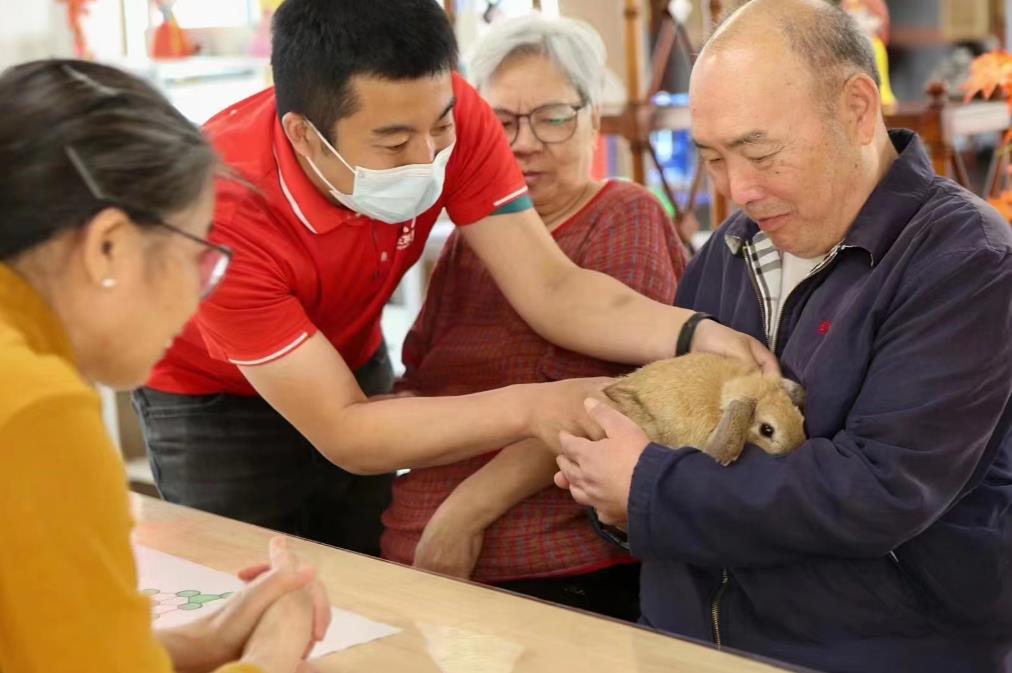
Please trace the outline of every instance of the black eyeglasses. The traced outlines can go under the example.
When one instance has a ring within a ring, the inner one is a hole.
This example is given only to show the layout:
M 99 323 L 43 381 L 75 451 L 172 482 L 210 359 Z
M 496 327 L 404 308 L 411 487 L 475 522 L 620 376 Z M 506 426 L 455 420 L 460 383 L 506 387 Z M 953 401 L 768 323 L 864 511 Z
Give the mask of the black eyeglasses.
M 535 138 L 545 144 L 555 144 L 567 141 L 574 135 L 578 124 L 578 113 L 589 104 L 585 101 L 579 104 L 554 103 L 539 107 L 526 114 L 517 114 L 506 110 L 498 109 L 494 111 L 501 123 L 510 145 L 513 145 L 518 137 L 521 119 L 526 119 Z
M 92 175 L 75 150 L 67 145 L 65 152 L 71 164 L 96 201 L 107 207 L 119 208 L 136 221 L 158 226 L 199 244 L 205 248 L 198 258 L 198 264 L 201 287 L 201 300 L 205 299 L 211 295 L 224 277 L 234 254 L 230 248 L 212 242 L 192 234 L 164 221 L 161 217 L 147 210 L 132 207 L 117 200 L 106 197 Z

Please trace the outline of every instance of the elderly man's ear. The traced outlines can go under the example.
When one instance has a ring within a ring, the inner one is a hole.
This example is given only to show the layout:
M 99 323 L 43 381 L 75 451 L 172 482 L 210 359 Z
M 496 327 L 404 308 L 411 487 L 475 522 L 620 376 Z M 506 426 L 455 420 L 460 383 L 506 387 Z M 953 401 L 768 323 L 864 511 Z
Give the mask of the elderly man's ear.
M 847 80 L 844 86 L 843 99 L 845 122 L 858 141 L 863 145 L 870 144 L 875 138 L 877 125 L 881 122 L 881 100 L 879 90 L 873 79 L 866 74 L 860 73 L 854 75 Z

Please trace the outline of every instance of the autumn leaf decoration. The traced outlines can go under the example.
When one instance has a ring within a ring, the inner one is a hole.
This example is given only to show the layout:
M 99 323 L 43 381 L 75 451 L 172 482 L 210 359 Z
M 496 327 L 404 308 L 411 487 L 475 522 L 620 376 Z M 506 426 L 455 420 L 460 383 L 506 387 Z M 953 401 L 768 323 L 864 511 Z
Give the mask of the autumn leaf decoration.
M 999 50 L 979 56 L 971 63 L 969 77 L 962 87 L 965 93 L 965 101 L 968 102 L 978 94 L 989 100 L 1000 89 L 1012 113 L 1012 54 Z M 1012 190 L 1006 188 L 1002 190 L 999 196 L 990 198 L 989 201 L 1008 221 L 1012 222 Z M 1012 128 L 1006 132 L 1003 142 L 1003 153 L 1008 155 L 1012 141 Z M 1008 175 L 1012 176 L 1012 166 L 1008 166 Z
M 985 98 L 990 98 L 1000 86 L 1007 96 L 1012 86 L 1012 55 L 1004 51 L 994 51 L 977 57 L 971 64 L 969 77 L 962 87 L 966 92 L 966 101 L 970 100 L 978 93 L 982 93 Z M 1009 107 L 1012 108 L 1012 100 Z

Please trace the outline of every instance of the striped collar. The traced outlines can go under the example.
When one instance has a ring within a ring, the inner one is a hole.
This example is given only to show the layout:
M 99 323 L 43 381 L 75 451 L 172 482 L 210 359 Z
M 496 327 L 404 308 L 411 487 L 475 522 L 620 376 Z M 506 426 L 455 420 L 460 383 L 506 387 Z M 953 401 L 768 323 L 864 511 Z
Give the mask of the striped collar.
M 743 256 L 748 264 L 753 285 L 762 308 L 764 330 L 770 349 L 775 352 L 780 321 L 773 319 L 780 314 L 779 307 L 788 297 L 781 297 L 782 279 L 782 254 L 764 232 L 760 231 L 749 240 L 724 238 L 733 254 Z M 806 279 L 818 274 L 828 266 L 842 250 L 852 247 L 841 241 L 827 253 L 819 264 L 811 270 Z

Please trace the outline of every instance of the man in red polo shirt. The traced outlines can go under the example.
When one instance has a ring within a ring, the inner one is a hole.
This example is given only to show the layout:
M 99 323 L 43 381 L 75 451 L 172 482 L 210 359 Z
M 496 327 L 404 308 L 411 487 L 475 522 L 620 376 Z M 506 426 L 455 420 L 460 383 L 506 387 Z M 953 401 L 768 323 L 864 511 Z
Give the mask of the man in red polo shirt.
M 286 0 L 275 16 L 272 60 L 276 86 L 226 109 L 207 124 L 207 133 L 238 180 L 221 180 L 212 239 L 236 251 L 228 277 L 176 341 L 136 399 L 158 488 L 166 499 L 368 553 L 378 551 L 379 517 L 388 499 L 391 470 L 452 462 L 532 436 L 556 443 L 559 429 L 587 435 L 597 433 L 581 401 L 602 384 L 598 379 L 522 385 L 461 397 L 367 400 L 390 390 L 393 379 L 380 328 L 381 311 L 406 270 L 418 259 L 437 216 L 444 208 L 519 314 L 541 335 L 566 348 L 616 362 L 643 363 L 673 355 L 679 337 L 694 348 L 729 353 L 775 367 L 770 355 L 755 341 L 708 320 L 686 321 L 692 313 L 648 300 L 608 276 L 577 268 L 558 248 L 533 209 L 500 123 L 476 92 L 453 71 L 458 56 L 452 29 L 434 0 Z

